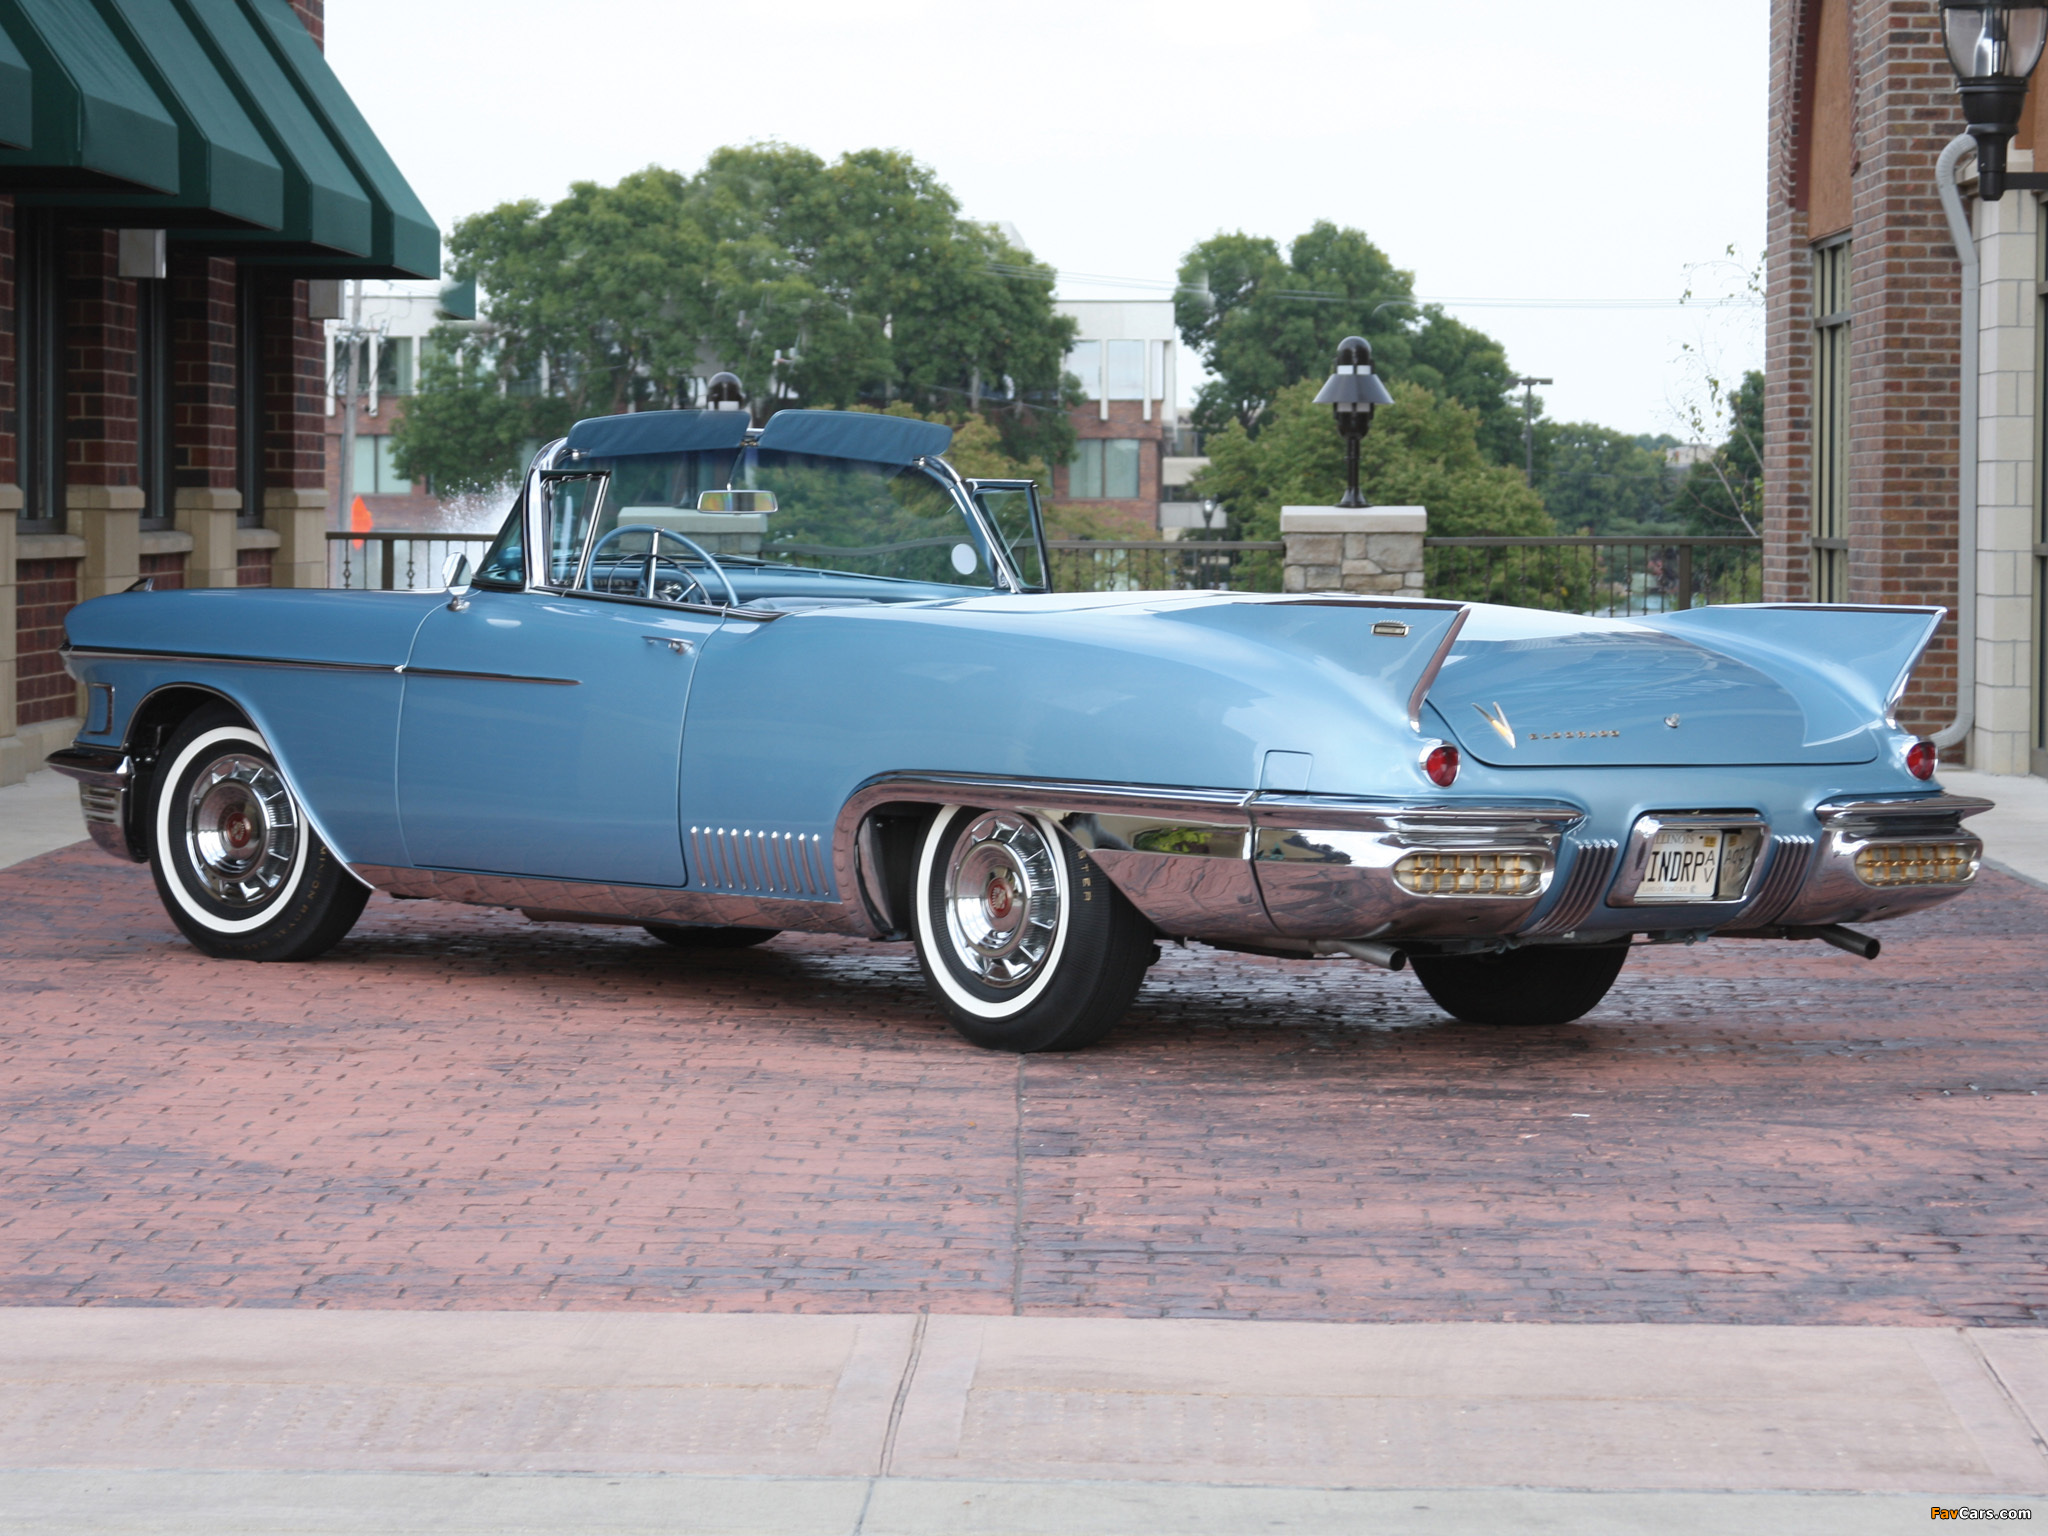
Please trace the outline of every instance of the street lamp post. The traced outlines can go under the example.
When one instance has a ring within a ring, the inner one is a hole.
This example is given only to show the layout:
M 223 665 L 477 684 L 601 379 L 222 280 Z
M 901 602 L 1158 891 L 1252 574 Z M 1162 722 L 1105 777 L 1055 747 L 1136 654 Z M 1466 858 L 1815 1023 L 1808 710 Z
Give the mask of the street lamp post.
M 1525 480 L 1533 488 L 1533 388 L 1537 386 L 1548 386 L 1554 384 L 1554 378 L 1524 377 L 1513 380 L 1514 385 L 1524 389 L 1524 416 Z
M 2048 176 L 2009 176 L 2006 170 L 2006 149 L 2018 126 L 2030 77 L 2048 40 L 2048 0 L 1941 0 L 1940 17 L 1944 47 L 1957 78 L 1970 136 L 1977 145 L 1980 200 L 1996 203 L 2009 187 L 2048 188 Z
M 1315 403 L 1332 405 L 1338 430 L 1346 442 L 1347 489 L 1338 504 L 1339 508 L 1363 508 L 1368 506 L 1359 489 L 1360 445 L 1370 426 L 1376 405 L 1392 403 L 1392 396 L 1373 370 L 1372 348 L 1365 339 L 1352 335 L 1341 342 L 1336 355 L 1335 369 L 1315 398 Z

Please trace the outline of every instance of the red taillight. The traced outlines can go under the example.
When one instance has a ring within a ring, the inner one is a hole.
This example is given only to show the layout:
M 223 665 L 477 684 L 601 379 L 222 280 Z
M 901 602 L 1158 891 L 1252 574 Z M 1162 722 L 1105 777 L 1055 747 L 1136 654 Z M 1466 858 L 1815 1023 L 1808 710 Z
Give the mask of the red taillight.
M 1918 779 L 1927 780 L 1932 777 L 1938 764 L 1938 752 L 1933 742 L 1926 740 L 1919 740 L 1908 750 L 1905 761 L 1908 771 Z
M 1457 747 L 1446 744 L 1437 746 L 1428 753 L 1423 764 L 1426 775 L 1435 784 L 1441 787 L 1450 787 L 1457 777 L 1460 765 L 1460 756 Z

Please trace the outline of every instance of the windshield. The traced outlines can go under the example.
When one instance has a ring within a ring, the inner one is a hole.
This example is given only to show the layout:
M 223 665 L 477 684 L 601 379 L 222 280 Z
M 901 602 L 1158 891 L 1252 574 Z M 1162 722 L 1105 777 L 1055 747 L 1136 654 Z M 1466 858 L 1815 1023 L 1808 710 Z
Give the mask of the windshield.
M 751 448 L 583 460 L 578 469 L 609 474 L 609 486 L 597 510 L 590 584 L 603 587 L 619 573 L 595 568 L 599 560 L 645 555 L 652 541 L 649 529 L 686 538 L 726 565 L 747 600 L 775 596 L 794 577 L 807 592 L 818 584 L 797 573 L 871 578 L 865 592 L 882 601 L 989 591 L 996 583 L 986 542 L 944 481 L 920 468 Z M 766 491 L 749 510 L 700 509 L 704 491 Z

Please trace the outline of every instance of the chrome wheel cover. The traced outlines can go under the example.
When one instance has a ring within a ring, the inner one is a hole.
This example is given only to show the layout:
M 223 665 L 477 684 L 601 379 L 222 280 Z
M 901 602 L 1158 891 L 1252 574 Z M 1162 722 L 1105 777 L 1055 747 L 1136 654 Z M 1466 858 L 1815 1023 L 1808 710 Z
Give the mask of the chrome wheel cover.
M 1026 985 L 1040 973 L 1053 949 L 1061 914 L 1055 854 L 1040 829 L 1029 818 L 1007 813 L 986 813 L 974 821 L 953 845 L 944 873 L 942 894 L 947 942 L 960 969 L 986 986 L 1008 989 Z
M 186 868 L 200 889 L 220 905 L 246 911 L 258 908 L 272 898 L 289 878 L 302 834 L 296 808 L 280 774 L 265 761 L 243 752 L 227 752 L 213 758 L 194 775 L 185 798 L 184 845 Z

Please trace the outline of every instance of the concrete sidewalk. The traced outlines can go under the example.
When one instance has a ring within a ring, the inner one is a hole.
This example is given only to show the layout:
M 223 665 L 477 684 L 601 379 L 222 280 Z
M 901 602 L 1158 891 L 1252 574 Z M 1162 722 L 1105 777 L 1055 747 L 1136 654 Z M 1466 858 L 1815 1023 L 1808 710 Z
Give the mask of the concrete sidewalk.
M 80 807 L 77 783 L 46 768 L 31 774 L 23 783 L 0 787 L 0 869 L 85 839 L 87 835 Z
M 2048 1331 L 1686 1326 L 1358 1325 L 960 1316 L 820 1316 L 48 1308 L 0 1312 L 0 1532 L 483 1532 L 1034 1533 L 1124 1532 L 1881 1531 L 1925 1524 L 1932 1505 L 2048 1509 Z

